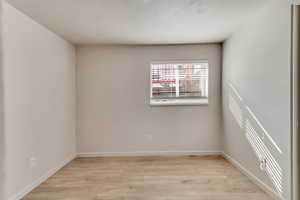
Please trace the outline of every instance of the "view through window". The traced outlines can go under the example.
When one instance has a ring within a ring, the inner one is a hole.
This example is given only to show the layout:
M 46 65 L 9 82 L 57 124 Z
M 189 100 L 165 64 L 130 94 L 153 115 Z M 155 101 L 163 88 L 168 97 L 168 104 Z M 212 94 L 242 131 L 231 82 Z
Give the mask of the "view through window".
M 182 102 L 189 104 L 190 103 L 208 103 L 208 61 L 200 61 L 196 62 L 187 62 L 173 63 L 169 62 L 163 63 L 151 63 L 151 97 L 152 103 L 163 103 L 165 104 L 169 102 L 176 102 L 176 104 Z

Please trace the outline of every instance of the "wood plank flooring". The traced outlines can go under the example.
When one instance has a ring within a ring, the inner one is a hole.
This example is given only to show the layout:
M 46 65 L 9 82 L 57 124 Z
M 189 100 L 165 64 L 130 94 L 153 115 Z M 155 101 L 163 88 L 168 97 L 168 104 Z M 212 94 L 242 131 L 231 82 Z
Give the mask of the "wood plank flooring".
M 182 156 L 178 157 L 113 157 L 91 158 L 77 158 L 71 162 L 26 196 L 23 200 L 271 200 L 271 198 L 234 167 L 230 163 L 220 156 Z

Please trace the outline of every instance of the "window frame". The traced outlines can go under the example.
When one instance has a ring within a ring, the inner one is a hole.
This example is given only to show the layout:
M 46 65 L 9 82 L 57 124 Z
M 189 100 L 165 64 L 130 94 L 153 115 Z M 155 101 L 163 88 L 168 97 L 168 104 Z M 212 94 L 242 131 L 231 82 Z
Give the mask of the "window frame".
M 192 105 L 194 106 L 207 105 L 209 104 L 210 90 L 209 91 L 210 85 L 210 69 L 209 60 L 207 59 L 188 59 L 186 60 L 170 60 L 154 61 L 150 62 L 150 89 L 150 93 L 149 100 L 150 106 L 171 106 Z M 208 79 L 207 94 L 207 98 L 187 98 L 183 99 L 175 98 L 171 98 L 153 99 L 152 86 L 152 66 L 156 64 L 194 64 L 197 63 L 207 63 L 208 65 Z

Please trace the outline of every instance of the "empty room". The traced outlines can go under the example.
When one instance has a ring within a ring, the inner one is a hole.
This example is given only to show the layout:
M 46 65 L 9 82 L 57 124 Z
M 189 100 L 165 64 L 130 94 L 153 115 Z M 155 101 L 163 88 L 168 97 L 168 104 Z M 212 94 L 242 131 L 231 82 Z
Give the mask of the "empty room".
M 298 168 L 298 110 L 298 92 L 300 87 L 298 82 L 300 13 L 297 2 L 289 0 L 101 0 L 1 0 L 0 49 L 0 200 L 272 200 L 299 200 Z

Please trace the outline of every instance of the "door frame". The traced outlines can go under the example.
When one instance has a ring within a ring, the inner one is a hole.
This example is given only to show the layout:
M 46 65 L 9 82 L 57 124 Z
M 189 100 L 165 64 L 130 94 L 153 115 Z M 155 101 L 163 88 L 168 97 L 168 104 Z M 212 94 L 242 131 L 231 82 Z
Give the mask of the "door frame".
M 299 159 L 300 152 L 299 149 L 299 145 L 300 137 L 298 136 L 299 130 L 298 125 L 300 109 L 300 83 L 299 79 L 300 75 L 299 64 L 300 64 L 299 60 L 300 32 L 300 9 L 299 2 L 293 1 L 291 8 L 291 143 L 292 145 L 291 150 L 292 154 L 291 157 L 292 163 L 291 178 L 291 192 L 292 200 L 299 200 Z

